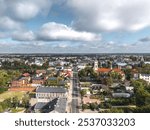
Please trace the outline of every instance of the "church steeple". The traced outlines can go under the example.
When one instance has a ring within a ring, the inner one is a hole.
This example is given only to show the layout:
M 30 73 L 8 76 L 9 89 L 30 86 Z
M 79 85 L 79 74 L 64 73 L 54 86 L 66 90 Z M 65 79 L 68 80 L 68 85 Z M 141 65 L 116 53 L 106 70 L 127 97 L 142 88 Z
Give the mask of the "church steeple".
M 113 69 L 112 64 L 112 62 L 110 62 L 110 69 L 112 70 Z
M 93 67 L 94 71 L 96 71 L 98 70 L 98 60 L 95 60 L 94 65 L 94 69 Z
M 141 60 L 141 62 L 144 62 L 144 57 L 142 55 Z

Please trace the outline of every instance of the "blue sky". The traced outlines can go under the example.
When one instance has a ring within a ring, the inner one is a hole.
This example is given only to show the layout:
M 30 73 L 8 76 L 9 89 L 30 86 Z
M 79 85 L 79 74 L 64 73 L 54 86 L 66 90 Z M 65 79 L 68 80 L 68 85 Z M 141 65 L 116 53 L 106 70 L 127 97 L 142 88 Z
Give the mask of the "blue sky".
M 149 53 L 150 51 L 150 0 L 105 0 L 40 0 L 0 0 L 0 53 Z

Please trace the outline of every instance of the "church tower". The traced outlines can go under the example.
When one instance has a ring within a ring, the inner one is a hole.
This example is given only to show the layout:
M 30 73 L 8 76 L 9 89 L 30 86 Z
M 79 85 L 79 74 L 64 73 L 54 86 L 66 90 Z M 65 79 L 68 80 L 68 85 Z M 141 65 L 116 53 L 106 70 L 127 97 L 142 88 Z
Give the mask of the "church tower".
M 98 60 L 95 60 L 94 65 L 94 69 L 93 67 L 94 71 L 96 71 L 98 70 Z
M 141 60 L 141 62 L 144 62 L 144 57 L 142 55 Z

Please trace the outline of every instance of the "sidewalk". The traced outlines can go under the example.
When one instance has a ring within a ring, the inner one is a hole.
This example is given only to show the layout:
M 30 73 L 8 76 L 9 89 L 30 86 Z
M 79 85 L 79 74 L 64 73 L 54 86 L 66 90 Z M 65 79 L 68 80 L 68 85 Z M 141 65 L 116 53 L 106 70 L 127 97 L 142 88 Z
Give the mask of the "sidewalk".
M 71 107 L 72 101 L 72 92 L 73 86 L 72 79 L 71 79 L 70 80 L 70 87 L 68 91 L 67 104 L 67 108 L 66 109 L 67 113 L 71 113 L 72 105 Z M 71 78 L 74 76 L 72 76 L 73 71 L 71 74 Z

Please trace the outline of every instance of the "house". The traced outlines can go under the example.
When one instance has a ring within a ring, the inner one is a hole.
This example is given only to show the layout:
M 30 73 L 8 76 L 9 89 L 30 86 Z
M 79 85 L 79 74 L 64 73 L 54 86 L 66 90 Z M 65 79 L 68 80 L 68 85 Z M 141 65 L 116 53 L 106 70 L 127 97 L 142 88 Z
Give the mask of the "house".
M 36 70 L 36 74 L 43 73 L 41 74 L 46 74 L 46 70 Z
M 80 70 L 85 69 L 87 65 L 85 64 L 87 63 L 81 63 L 77 65 L 77 68 Z
M 34 64 L 38 66 L 42 66 L 44 63 L 44 61 L 40 59 L 36 59 L 34 63 Z
M 139 74 L 137 70 L 136 69 L 132 69 L 133 79 L 135 80 L 139 79 Z
M 98 68 L 97 72 L 100 73 L 107 74 L 112 70 L 109 68 Z
M 30 75 L 29 73 L 25 73 L 23 74 L 22 75 L 22 76 L 27 77 L 31 76 Z
M 23 82 L 22 84 L 22 81 L 17 80 L 13 80 L 11 83 L 11 87 L 18 87 L 22 86 Z
M 39 77 L 46 74 L 46 70 L 36 70 L 36 76 Z
M 70 78 L 72 73 L 72 71 L 66 70 L 65 70 L 61 72 L 61 76 L 68 77 Z
M 29 82 L 30 84 L 31 77 L 20 77 L 20 78 L 11 82 L 11 87 L 24 87 L 28 86 Z
M 118 62 L 116 63 L 119 69 L 125 68 L 127 65 L 127 63 L 122 62 Z
M 125 86 L 126 91 L 134 91 L 134 87 L 132 86 Z
M 150 64 L 150 61 L 145 61 L 144 64 Z
M 84 96 L 82 100 L 83 102 L 83 104 L 94 103 L 100 104 L 98 103 L 100 103 L 100 100 L 98 99 L 92 99 L 91 100 L 90 95 L 86 95 L 88 96 Z
M 150 82 L 150 74 L 139 74 L 139 79 L 142 79 L 148 82 L 149 84 Z
M 107 86 L 103 84 L 92 84 L 90 87 L 95 94 L 98 92 L 103 92 L 108 90 L 108 86 Z
M 52 86 L 64 86 L 65 84 L 65 82 L 63 78 L 57 77 L 50 77 L 46 80 L 47 84 L 47 85 Z
M 32 80 L 32 84 L 37 84 L 42 85 L 46 82 L 45 81 L 43 77 L 33 77 Z
M 115 68 L 111 69 L 113 68 L 98 68 L 97 72 L 103 74 L 108 74 L 112 72 L 120 74 L 122 77 L 122 81 L 125 80 L 125 75 L 123 71 L 121 69 Z
M 36 97 L 38 102 L 48 102 L 55 98 L 66 98 L 67 96 L 67 92 L 65 88 L 61 87 L 40 87 L 36 89 Z

